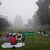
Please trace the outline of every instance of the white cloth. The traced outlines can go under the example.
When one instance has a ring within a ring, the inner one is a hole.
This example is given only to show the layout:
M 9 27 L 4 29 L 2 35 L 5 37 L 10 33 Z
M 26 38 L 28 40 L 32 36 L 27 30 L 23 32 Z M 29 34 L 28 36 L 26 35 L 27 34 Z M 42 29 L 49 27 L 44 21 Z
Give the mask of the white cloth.
M 19 48 L 25 46 L 25 43 L 18 43 L 15 45 L 11 45 L 11 43 L 5 43 L 0 46 L 3 48 L 10 48 L 14 47 Z
M 40 32 L 37 33 L 40 34 Z
M 14 33 L 11 35 L 16 35 L 16 33 Z

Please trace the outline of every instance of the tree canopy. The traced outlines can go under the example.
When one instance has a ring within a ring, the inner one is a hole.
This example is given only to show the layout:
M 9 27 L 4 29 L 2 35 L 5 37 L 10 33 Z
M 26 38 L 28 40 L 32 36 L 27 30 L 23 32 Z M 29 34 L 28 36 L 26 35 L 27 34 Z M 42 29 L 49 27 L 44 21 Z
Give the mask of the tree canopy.
M 49 5 L 50 3 L 50 1 L 48 0 L 38 0 L 37 4 L 39 8 L 37 12 L 37 14 L 39 18 L 41 25 L 46 25 L 46 24 L 50 25 L 50 12 L 48 11 L 50 11 L 48 3 Z M 42 3 L 42 1 L 43 1 L 43 2 Z
M 0 20 L 0 30 L 2 30 L 9 26 L 10 25 L 8 21 L 7 20 L 7 19 L 1 17 Z

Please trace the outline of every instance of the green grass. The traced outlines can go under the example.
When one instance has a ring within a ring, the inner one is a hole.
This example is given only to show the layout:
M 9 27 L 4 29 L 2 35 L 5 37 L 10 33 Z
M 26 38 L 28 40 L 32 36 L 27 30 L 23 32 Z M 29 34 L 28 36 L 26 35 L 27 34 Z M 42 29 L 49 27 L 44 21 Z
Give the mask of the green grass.
M 35 33 L 34 37 L 34 41 L 31 39 L 33 39 L 32 36 L 26 36 L 25 39 L 26 46 L 22 48 L 16 48 L 15 50 L 50 50 L 50 34 L 49 32 L 49 36 L 43 36 L 40 34 Z M 4 42 L 0 41 L 0 49 L 3 50 L 13 50 L 15 49 L 5 49 L 1 48 L 1 44 Z M 34 42 L 34 46 L 33 44 Z
M 50 37 L 50 36 L 43 36 L 39 34 L 36 34 L 35 37 L 35 50 L 50 50 L 50 42 L 49 44 L 50 40 L 49 41 Z

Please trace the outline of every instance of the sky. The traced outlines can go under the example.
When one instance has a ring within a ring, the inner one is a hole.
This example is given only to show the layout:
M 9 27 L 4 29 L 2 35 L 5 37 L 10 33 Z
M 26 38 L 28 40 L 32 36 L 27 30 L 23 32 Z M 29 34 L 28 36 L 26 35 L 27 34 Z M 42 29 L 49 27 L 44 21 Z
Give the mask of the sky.
M 2 4 L 1 6 L 0 4 L 0 15 L 5 15 L 8 19 L 9 21 L 13 23 L 14 21 L 16 16 L 19 15 L 20 15 L 25 23 L 27 23 L 28 19 L 28 18 L 32 18 L 33 14 L 35 13 L 38 8 L 38 6 L 34 3 L 38 1 L 36 0 L 0 0 Z

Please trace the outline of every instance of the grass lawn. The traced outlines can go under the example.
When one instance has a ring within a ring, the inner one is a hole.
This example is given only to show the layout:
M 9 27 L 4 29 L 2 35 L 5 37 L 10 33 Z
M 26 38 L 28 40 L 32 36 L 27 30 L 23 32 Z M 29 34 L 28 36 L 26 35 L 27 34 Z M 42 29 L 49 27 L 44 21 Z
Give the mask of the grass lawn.
M 39 34 L 35 33 L 34 38 L 34 40 L 31 39 L 33 39 L 32 36 L 26 36 L 25 40 L 26 46 L 22 48 L 16 48 L 15 50 L 50 50 L 50 33 L 49 36 L 43 36 Z M 13 50 L 15 49 L 4 49 L 0 47 L 1 48 L 0 49 L 3 50 Z M 1 46 L 2 43 L 4 43 L 0 41 L 0 45 Z M 33 44 L 34 42 L 34 46 Z
M 37 34 L 35 36 L 35 50 L 50 50 L 50 42 L 49 44 L 50 40 L 49 41 L 50 37 L 49 39 L 50 36 L 44 36 Z

